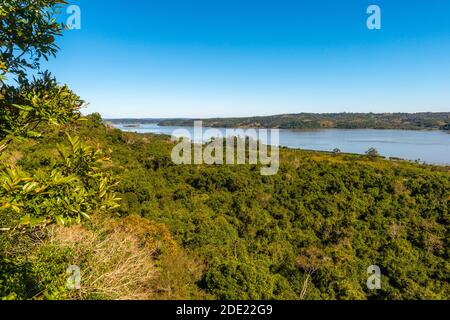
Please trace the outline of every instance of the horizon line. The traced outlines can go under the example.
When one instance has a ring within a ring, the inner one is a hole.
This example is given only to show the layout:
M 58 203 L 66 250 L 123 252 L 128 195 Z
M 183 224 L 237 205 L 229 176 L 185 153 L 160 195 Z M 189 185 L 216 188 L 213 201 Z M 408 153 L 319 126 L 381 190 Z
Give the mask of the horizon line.
M 153 120 L 160 119 L 193 120 L 220 119 L 225 119 L 252 118 L 258 118 L 280 116 L 310 115 L 339 115 L 343 114 L 364 115 L 410 115 L 433 114 L 449 114 L 450 117 L 450 111 L 431 111 L 409 112 L 347 112 L 309 112 L 289 113 L 271 114 L 267 115 L 229 116 L 207 116 L 203 117 L 177 116 L 117 116 L 104 116 L 98 112 L 93 112 L 85 115 L 97 113 L 101 115 L 103 119 L 108 120 L 133 119 L 149 119 Z

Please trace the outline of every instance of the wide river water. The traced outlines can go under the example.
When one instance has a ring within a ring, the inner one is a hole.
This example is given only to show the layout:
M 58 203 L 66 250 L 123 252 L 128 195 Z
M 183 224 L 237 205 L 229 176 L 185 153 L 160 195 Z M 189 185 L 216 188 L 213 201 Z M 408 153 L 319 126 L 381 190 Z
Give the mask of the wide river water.
M 410 160 L 418 160 L 425 163 L 433 164 L 450 165 L 450 134 L 443 131 L 386 130 L 361 129 L 343 130 L 345 129 L 328 129 L 314 131 L 280 130 L 279 145 L 291 148 L 324 151 L 331 151 L 338 147 L 342 152 L 351 153 L 364 154 L 369 148 L 373 147 L 377 149 L 382 156 L 389 157 L 395 157 Z M 208 134 L 208 128 L 204 128 L 204 133 L 202 138 L 194 138 L 194 131 L 192 127 L 166 127 L 155 124 L 143 124 L 138 127 L 127 127 L 122 124 L 116 124 L 115 126 L 123 131 L 171 135 L 177 130 L 183 129 L 191 135 L 192 140 L 199 142 L 203 142 L 209 140 L 215 133 Z M 226 129 L 218 129 L 225 136 Z M 179 132 L 174 135 L 179 136 L 186 135 Z

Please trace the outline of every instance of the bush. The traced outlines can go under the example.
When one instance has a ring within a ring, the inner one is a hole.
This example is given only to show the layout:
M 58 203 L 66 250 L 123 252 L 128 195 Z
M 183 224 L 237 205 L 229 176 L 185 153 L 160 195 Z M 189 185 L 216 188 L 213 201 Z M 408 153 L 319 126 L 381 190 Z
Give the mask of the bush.
M 228 300 L 264 300 L 290 298 L 295 298 L 295 294 L 289 289 L 289 285 L 283 277 L 271 273 L 268 268 L 259 262 L 255 261 L 242 262 L 235 260 L 221 261 L 217 260 L 212 263 L 207 272 L 204 280 L 207 290 L 209 291 L 219 299 Z

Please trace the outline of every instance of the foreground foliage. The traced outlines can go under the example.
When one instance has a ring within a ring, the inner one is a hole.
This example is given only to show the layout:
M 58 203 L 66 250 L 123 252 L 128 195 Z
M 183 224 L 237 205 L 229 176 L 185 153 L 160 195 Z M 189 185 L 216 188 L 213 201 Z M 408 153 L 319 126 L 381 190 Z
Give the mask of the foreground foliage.
M 113 219 L 95 215 L 92 221 L 84 225 L 78 224 L 67 227 L 54 225 L 42 230 L 36 229 L 21 234 L 13 233 L 3 234 L 0 239 L 0 298 L 5 299 L 118 299 L 124 300 L 137 299 L 167 299 L 208 298 L 194 285 L 201 275 L 202 265 L 195 259 L 189 256 L 178 247 L 166 227 L 135 216 L 121 219 Z M 80 290 L 72 290 L 67 285 L 71 265 L 80 269 Z M 10 243 L 11 247 L 6 251 L 5 243 Z

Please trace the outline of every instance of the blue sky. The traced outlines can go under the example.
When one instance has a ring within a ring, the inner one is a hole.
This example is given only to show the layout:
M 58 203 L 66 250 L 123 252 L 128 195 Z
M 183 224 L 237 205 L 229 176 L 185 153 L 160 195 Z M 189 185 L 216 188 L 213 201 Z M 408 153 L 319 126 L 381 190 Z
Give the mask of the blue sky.
M 295 0 L 130 0 L 126 1 L 86 0 L 74 1 L 81 9 L 82 30 L 67 31 L 57 42 L 61 49 L 57 57 L 45 65 L 60 81 L 68 84 L 90 104 L 84 113 L 99 112 L 105 117 L 199 117 L 263 115 L 306 112 L 395 112 L 450 111 L 450 0 L 409 1 L 399 0 Z M 366 8 L 372 4 L 380 5 L 382 15 L 382 30 L 368 30 Z

